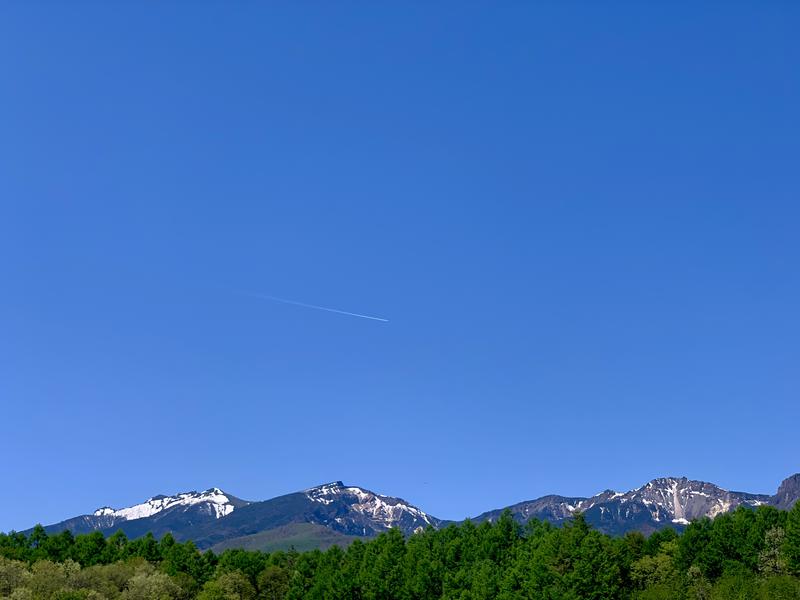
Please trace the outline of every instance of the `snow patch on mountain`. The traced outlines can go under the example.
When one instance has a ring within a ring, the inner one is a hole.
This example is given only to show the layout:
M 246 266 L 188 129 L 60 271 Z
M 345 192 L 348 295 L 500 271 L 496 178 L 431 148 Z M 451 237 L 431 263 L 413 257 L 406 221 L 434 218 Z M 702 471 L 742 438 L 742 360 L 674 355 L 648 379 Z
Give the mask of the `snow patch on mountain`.
M 602 531 L 617 534 L 634 529 L 649 532 L 670 524 L 685 526 L 694 520 L 706 517 L 712 518 L 734 510 L 740 506 L 755 507 L 776 502 L 770 496 L 729 491 L 710 483 L 675 477 L 665 477 L 652 480 L 640 487 L 627 492 L 619 492 L 608 489 L 588 498 L 573 498 L 551 495 L 507 507 L 518 521 L 525 522 L 532 518 L 558 523 L 571 519 L 580 511 L 590 524 Z M 502 508 L 477 516 L 477 521 L 498 519 L 502 513 Z M 794 497 L 793 486 L 786 484 L 790 490 L 786 498 Z
M 192 491 L 170 496 L 155 496 L 143 503 L 120 509 L 114 509 L 110 507 L 103 507 L 96 510 L 93 515 L 99 517 L 111 517 L 117 520 L 128 521 L 150 517 L 165 510 L 180 507 L 186 508 L 199 505 L 208 510 L 209 514 L 218 519 L 233 512 L 234 506 L 229 497 L 220 488 L 212 488 L 203 492 Z
M 400 499 L 381 495 L 359 487 L 345 486 L 342 482 L 338 481 L 305 490 L 306 496 L 312 501 L 327 505 L 331 504 L 338 500 L 346 502 L 351 510 L 368 518 L 374 523 L 387 529 L 400 525 L 402 521 L 410 519 L 435 526 L 433 519 L 423 511 L 412 505 Z
M 674 477 L 666 477 L 653 480 L 638 488 L 625 493 L 606 491 L 577 503 L 574 511 L 569 505 L 570 512 L 581 511 L 599 518 L 599 522 L 609 524 L 616 522 L 618 527 L 624 527 L 624 523 L 633 515 L 645 513 L 653 524 L 671 523 L 679 525 L 688 525 L 692 520 L 705 517 L 714 517 L 731 511 L 742 505 L 756 507 L 769 502 L 769 497 L 765 496 L 728 491 L 710 483 Z

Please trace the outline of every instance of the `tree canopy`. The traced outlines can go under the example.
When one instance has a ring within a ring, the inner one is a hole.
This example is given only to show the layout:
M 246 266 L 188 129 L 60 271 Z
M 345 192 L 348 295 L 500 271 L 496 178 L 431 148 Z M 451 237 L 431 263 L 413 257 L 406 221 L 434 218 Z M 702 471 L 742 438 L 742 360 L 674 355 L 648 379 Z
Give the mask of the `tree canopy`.
M 537 520 L 520 527 L 507 512 L 495 522 L 476 525 L 468 521 L 439 530 L 429 529 L 406 538 L 394 529 L 371 540 L 301 553 L 292 550 L 267 553 L 232 549 L 219 554 L 199 551 L 191 542 L 178 542 L 169 534 L 158 540 L 151 535 L 129 541 L 121 531 L 106 538 L 100 533 L 74 536 L 68 532 L 50 535 L 39 525 L 29 534 L 0 534 L 0 598 L 19 600 L 259 600 L 320 599 L 406 600 L 439 599 L 477 600 L 500 599 L 594 600 L 633 599 L 651 600 L 800 599 L 800 503 L 787 513 L 770 507 L 742 508 L 724 515 L 691 523 L 681 534 L 669 528 L 647 537 L 634 532 L 616 539 L 593 530 L 580 515 L 560 528 Z

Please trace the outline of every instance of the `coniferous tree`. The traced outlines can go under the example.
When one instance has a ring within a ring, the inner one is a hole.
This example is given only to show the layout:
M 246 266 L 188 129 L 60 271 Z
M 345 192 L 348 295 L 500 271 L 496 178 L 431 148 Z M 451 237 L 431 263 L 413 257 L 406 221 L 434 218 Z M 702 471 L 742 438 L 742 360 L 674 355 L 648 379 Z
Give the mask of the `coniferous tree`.
M 784 553 L 786 562 L 786 566 L 790 573 L 796 575 L 800 575 L 800 501 L 798 501 L 789 512 L 786 522 L 784 544 Z

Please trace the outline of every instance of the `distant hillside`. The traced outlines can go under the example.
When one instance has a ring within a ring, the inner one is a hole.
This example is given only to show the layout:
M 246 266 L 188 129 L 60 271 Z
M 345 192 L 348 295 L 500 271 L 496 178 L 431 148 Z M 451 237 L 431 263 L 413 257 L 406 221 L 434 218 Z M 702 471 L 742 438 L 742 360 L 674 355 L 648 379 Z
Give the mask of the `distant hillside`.
M 324 526 L 310 523 L 293 523 L 258 533 L 236 538 L 230 538 L 211 547 L 212 552 L 219 553 L 230 548 L 239 548 L 247 550 L 258 550 L 270 552 L 292 548 L 300 552 L 313 549 L 324 550 L 333 545 L 347 547 L 354 539 L 365 539 L 358 536 L 349 536 L 335 531 Z

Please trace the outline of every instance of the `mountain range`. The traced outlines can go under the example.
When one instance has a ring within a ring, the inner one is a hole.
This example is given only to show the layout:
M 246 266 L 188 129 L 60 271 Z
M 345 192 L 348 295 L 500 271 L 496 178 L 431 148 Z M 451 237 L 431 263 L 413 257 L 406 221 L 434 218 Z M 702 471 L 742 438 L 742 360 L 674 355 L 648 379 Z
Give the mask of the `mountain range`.
M 169 496 L 155 496 L 140 504 L 120 509 L 107 507 L 45 527 L 50 534 L 68 530 L 75 534 L 99 531 L 107 535 L 121 529 L 130 539 L 150 533 L 158 537 L 170 532 L 178 541 L 191 540 L 200 548 L 218 551 L 233 547 L 268 550 L 292 547 L 301 550 L 347 544 L 354 539 L 372 537 L 391 528 L 399 528 L 406 536 L 427 527 L 440 528 L 454 522 L 438 519 L 402 499 L 383 495 L 338 481 L 263 501 L 245 501 L 214 487 L 202 492 L 187 492 Z M 482 513 L 471 520 L 476 523 L 495 520 L 507 509 L 520 524 L 536 518 L 558 524 L 571 520 L 577 511 L 583 513 L 588 522 L 602 532 L 617 535 L 636 530 L 647 534 L 665 527 L 683 528 L 694 519 L 717 516 L 742 506 L 753 507 L 765 505 L 788 510 L 800 497 L 800 473 L 783 480 L 775 495 L 729 491 L 707 482 L 671 477 L 655 479 L 636 489 L 626 492 L 607 490 L 588 498 L 550 495 Z

